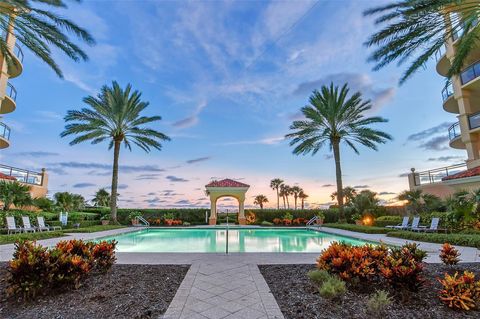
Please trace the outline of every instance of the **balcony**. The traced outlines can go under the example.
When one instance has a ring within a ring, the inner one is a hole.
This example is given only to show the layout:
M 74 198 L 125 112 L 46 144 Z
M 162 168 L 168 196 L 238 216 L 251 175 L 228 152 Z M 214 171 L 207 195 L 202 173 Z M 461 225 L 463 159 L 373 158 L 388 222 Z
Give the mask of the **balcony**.
M 429 184 L 440 183 L 446 177 L 454 175 L 466 169 L 467 169 L 466 164 L 462 162 L 462 164 L 451 165 L 451 166 L 439 168 L 421 172 L 415 173 L 415 181 L 414 179 L 415 186 L 419 186 Z
M 17 92 L 15 88 L 12 84 L 8 82 L 7 85 L 6 89 L 5 96 L 1 104 L 0 113 L 1 114 L 5 114 L 10 113 L 14 111 L 16 107 L 16 102 Z
M 24 54 L 22 48 L 18 44 L 17 42 L 14 46 L 12 53 L 13 59 L 13 61 L 8 64 L 8 70 L 9 78 L 14 78 L 19 76 L 23 71 L 23 64 Z
M 0 123 L 0 149 L 3 149 L 9 147 L 10 143 L 9 138 L 10 140 L 10 133 L 11 131 L 9 127 L 5 124 L 1 122 Z
M 454 97 L 454 93 L 453 86 L 451 82 L 452 81 L 448 81 L 443 89 L 442 88 L 441 95 L 442 93 L 443 106 L 444 110 L 450 113 L 459 114 L 459 110 L 458 103 Z
M 450 126 L 448 130 L 449 140 L 450 147 L 457 149 L 464 149 L 466 145 L 462 142 L 461 137 L 461 132 L 459 122 L 457 122 Z
M 4 174 L 4 175 L 13 177 L 19 182 L 26 184 L 39 186 L 43 186 L 43 174 L 38 172 L 28 171 L 30 170 L 21 169 L 1 164 L 0 165 L 0 174 Z
M 435 53 L 435 58 L 437 63 L 436 66 L 437 73 L 438 73 L 443 76 L 446 76 L 451 66 L 450 60 L 447 58 L 446 53 L 446 48 L 443 44 Z

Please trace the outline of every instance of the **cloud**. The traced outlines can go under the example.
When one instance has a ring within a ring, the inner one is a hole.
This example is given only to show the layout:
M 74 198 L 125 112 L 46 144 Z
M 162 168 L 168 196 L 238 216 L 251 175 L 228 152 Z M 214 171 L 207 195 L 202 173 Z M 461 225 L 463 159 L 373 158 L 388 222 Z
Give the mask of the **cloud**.
M 157 194 L 155 192 L 151 192 L 146 195 L 153 196 Z
M 134 179 L 139 180 L 155 180 L 162 176 L 162 174 L 141 174 Z
M 37 151 L 31 151 L 29 152 L 21 152 L 15 153 L 12 155 L 21 156 L 38 157 L 42 157 L 57 156 L 61 154 L 55 152 Z
M 424 149 L 425 150 L 441 151 L 450 149 L 448 145 L 449 139 L 450 138 L 446 135 L 442 136 L 437 136 L 426 141 L 425 142 L 420 144 L 419 147 Z
M 210 160 L 212 158 L 210 157 L 199 157 L 201 158 L 197 158 L 189 160 L 186 161 L 187 164 L 192 164 L 204 161 Z
M 358 189 L 366 189 L 370 187 L 369 185 L 355 185 L 357 186 L 353 186 L 353 188 Z
M 96 186 L 96 184 L 85 182 L 83 183 L 78 183 L 73 185 L 74 188 L 84 188 Z
M 372 100 L 372 111 L 377 110 L 391 101 L 395 95 L 396 89 L 392 87 L 388 88 L 379 88 L 375 87 L 375 84 L 369 75 L 361 73 L 337 73 L 335 74 L 331 74 L 316 80 L 303 82 L 299 84 L 293 92 L 294 95 L 304 95 L 309 94 L 314 90 L 319 90 L 324 85 L 329 86 L 331 82 L 341 85 L 347 83 L 350 90 L 350 94 L 357 92 L 361 92 L 364 97 Z
M 118 189 L 127 189 L 128 187 L 128 185 L 126 184 L 120 184 L 116 187 L 118 187 Z
M 326 160 L 332 159 L 334 157 L 333 154 L 325 154 L 324 157 Z
M 167 179 L 172 182 L 188 182 L 188 180 L 183 178 L 178 177 L 170 175 L 165 177 L 167 178 L 165 179 Z
M 398 177 L 402 178 L 409 177 L 407 176 L 411 173 L 402 173 L 398 175 Z
M 172 126 L 176 127 L 181 129 L 191 127 L 195 125 L 199 122 L 199 116 L 203 109 L 207 106 L 207 102 L 205 101 L 201 101 L 197 106 L 193 113 L 187 117 L 177 121 L 172 124 Z
M 432 161 L 444 162 L 457 161 L 466 159 L 462 156 L 439 156 L 441 157 L 432 158 L 428 158 L 427 162 L 428 161 Z
M 222 143 L 218 144 L 219 145 L 227 146 L 232 145 L 253 145 L 257 144 L 264 145 L 275 145 L 281 143 L 281 142 L 286 140 L 284 136 L 274 136 L 276 137 L 263 138 L 263 139 L 247 141 L 238 141 Z
M 425 139 L 429 138 L 433 135 L 440 134 L 446 134 L 448 130 L 448 129 L 453 123 L 449 122 L 445 122 L 438 125 L 419 132 L 412 134 L 407 137 L 407 141 L 421 141 Z
M 328 188 L 326 187 L 332 187 L 336 185 L 330 184 L 325 184 L 320 187 Z
M 90 163 L 76 162 L 70 161 L 72 162 L 63 162 L 51 163 L 48 165 L 57 167 L 75 169 L 94 169 L 109 170 L 113 169 L 111 164 Z M 120 165 L 119 170 L 125 173 L 146 172 L 161 172 L 166 171 L 154 165 L 141 165 L 137 166 L 127 165 Z
M 397 193 L 392 192 L 384 191 L 377 194 L 381 196 L 388 195 L 394 195 Z

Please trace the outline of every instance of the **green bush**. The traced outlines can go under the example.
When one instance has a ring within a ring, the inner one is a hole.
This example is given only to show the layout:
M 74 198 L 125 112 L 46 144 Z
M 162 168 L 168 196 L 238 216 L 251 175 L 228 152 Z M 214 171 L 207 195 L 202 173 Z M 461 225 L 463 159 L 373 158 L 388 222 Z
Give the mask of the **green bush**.
M 381 216 L 377 218 L 376 217 L 374 224 L 377 227 L 384 227 L 393 225 L 397 225 L 402 223 L 403 217 L 401 216 Z
M 365 226 L 352 224 L 337 224 L 333 223 L 331 224 L 324 224 L 325 227 L 335 228 L 345 230 L 364 233 L 371 234 L 384 234 L 388 232 L 390 230 L 382 227 L 369 226 Z
M 314 282 L 319 285 L 325 282 L 332 277 L 326 270 L 312 270 L 308 272 L 307 276 Z
M 407 231 L 394 231 L 388 233 L 387 236 L 392 237 L 396 237 L 411 240 L 415 240 L 429 242 L 438 243 L 442 244 L 447 242 L 453 245 L 466 246 L 480 248 L 480 236 L 475 234 L 468 234 L 454 233 L 450 234 L 440 233 L 423 233 Z
M 377 318 L 380 318 L 385 312 L 388 306 L 392 303 L 392 299 L 389 295 L 385 290 L 377 290 L 367 301 L 367 312 Z
M 337 298 L 344 294 L 346 291 L 346 286 L 344 281 L 335 276 L 331 276 L 320 286 L 319 290 L 319 294 L 323 297 L 327 299 L 332 299 Z
M 267 227 L 275 225 L 273 223 L 266 221 L 265 221 L 261 222 L 262 227 L 263 226 L 267 226 Z
M 14 243 L 18 241 L 31 240 L 39 240 L 65 236 L 65 234 L 61 231 L 50 231 L 48 232 L 42 232 L 28 233 L 12 234 L 8 235 L 4 234 L 5 235 L 0 235 L 0 245 L 5 244 Z

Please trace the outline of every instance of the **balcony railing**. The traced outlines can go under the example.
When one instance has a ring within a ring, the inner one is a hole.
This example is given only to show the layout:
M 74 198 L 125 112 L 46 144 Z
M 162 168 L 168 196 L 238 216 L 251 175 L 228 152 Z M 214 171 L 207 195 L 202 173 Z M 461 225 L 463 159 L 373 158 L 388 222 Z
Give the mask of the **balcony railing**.
M 444 45 L 442 45 L 435 53 L 435 57 L 437 63 L 445 54 L 446 52 L 446 49 Z
M 10 139 L 10 135 L 11 131 L 9 127 L 5 124 L 1 122 L 0 123 L 0 137 L 6 140 L 8 140 Z
M 39 186 L 43 185 L 43 174 L 41 173 L 31 171 L 23 169 L 16 168 L 9 166 L 1 164 L 0 165 L 0 173 L 2 173 L 8 176 L 10 176 L 15 177 L 17 181 L 28 184 L 35 185 L 39 185 Z
M 17 93 L 17 92 L 14 86 L 9 82 L 7 84 L 7 95 L 14 101 L 16 101 Z
M 460 125 L 459 127 L 459 122 L 457 122 L 450 126 L 448 130 L 449 138 L 450 141 L 460 136 L 461 136 Z
M 467 169 L 466 164 L 462 163 L 463 164 L 458 164 L 440 168 L 430 170 L 421 172 L 415 173 L 415 185 L 420 186 L 420 185 L 436 183 L 441 182 L 442 178 L 453 175 Z
M 477 61 L 465 69 L 460 73 L 460 77 L 462 85 L 463 85 L 473 80 L 479 76 L 480 76 L 480 61 Z
M 452 40 L 455 41 L 462 36 L 467 28 L 468 24 L 468 22 L 466 21 L 462 21 L 457 27 L 456 25 L 456 30 L 452 30 Z M 470 26 L 470 30 L 478 25 L 479 21 L 478 18 L 476 18 L 472 20 Z
M 14 50 L 13 48 L 13 53 L 18 59 L 21 63 L 23 63 L 24 55 L 23 51 L 21 47 L 18 43 L 15 43 Z
M 448 81 L 444 88 L 442 90 L 442 95 L 443 101 L 446 101 L 449 97 L 453 95 L 453 86 L 451 81 Z

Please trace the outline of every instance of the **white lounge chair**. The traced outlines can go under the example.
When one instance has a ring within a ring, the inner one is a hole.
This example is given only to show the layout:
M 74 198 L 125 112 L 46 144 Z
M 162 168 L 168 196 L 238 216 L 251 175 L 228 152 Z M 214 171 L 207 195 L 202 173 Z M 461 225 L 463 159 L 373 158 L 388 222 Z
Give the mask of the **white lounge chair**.
M 52 230 L 56 230 L 58 229 L 60 230 L 63 229 L 59 226 L 51 226 L 47 224 L 45 224 L 45 221 L 43 216 L 37 216 L 37 220 L 38 228 L 40 231 L 47 230 L 47 231 Z
M 36 228 L 31 226 L 29 217 L 27 216 L 22 216 L 23 228 L 21 229 L 25 232 L 35 232 L 36 230 Z
M 7 225 L 7 234 L 14 233 L 22 232 L 23 229 L 21 227 L 17 227 L 15 222 L 15 218 L 12 216 L 8 216 L 6 217 Z
M 422 227 L 419 227 L 420 217 L 414 217 L 411 225 L 406 229 L 411 230 L 417 229 Z
M 415 228 L 412 228 L 413 231 L 417 231 L 432 232 L 436 232 L 440 229 L 438 229 L 440 218 L 436 218 L 436 217 L 431 219 L 430 229 L 425 226 L 419 226 Z
M 409 225 L 408 227 L 409 218 L 410 217 L 406 216 L 404 217 L 403 218 L 402 223 L 398 225 L 392 225 L 386 226 L 386 228 L 401 229 L 408 229 Z

